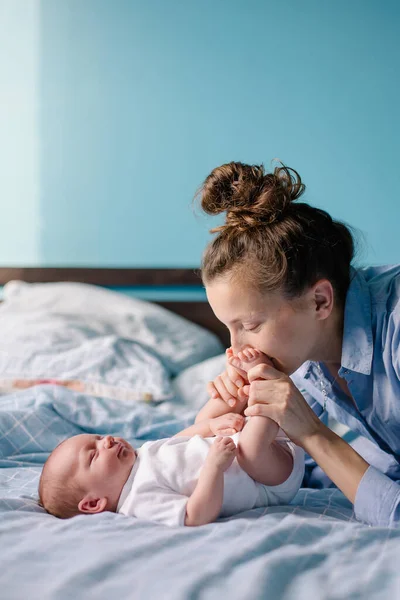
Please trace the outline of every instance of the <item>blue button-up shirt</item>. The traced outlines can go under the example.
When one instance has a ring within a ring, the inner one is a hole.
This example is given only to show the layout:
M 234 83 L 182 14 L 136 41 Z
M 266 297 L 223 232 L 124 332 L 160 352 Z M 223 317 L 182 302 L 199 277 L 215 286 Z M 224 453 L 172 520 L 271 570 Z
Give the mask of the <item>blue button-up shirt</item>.
M 324 420 L 327 413 L 362 436 L 352 444 L 371 466 L 366 471 L 357 490 L 354 506 L 356 517 L 373 525 L 388 526 L 400 525 L 400 265 L 352 270 L 352 280 L 346 297 L 341 365 L 338 375 L 346 381 L 354 402 L 337 385 L 323 363 L 307 362 L 292 375 L 293 380 L 317 415 Z

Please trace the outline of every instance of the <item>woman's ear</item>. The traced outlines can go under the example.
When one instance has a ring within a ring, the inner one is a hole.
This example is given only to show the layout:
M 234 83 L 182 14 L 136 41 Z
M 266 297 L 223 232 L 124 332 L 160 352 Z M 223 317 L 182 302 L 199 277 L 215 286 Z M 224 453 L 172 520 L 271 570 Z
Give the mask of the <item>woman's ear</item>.
M 102 512 L 106 510 L 107 502 L 107 498 L 103 497 L 104 498 L 98 498 L 88 495 L 86 495 L 78 504 L 78 508 L 80 512 L 88 514 L 93 514 Z
M 316 315 L 319 320 L 323 320 L 327 318 L 331 313 L 333 309 L 334 305 L 334 291 L 332 285 L 330 281 L 326 279 L 321 279 L 313 286 L 311 290 L 313 295 L 313 302 L 315 309 Z

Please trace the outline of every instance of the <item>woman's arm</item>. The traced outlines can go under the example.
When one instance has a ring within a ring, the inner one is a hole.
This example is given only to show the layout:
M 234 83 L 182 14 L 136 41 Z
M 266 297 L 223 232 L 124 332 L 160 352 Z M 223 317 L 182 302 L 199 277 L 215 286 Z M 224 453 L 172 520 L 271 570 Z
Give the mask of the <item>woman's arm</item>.
M 358 519 L 375 526 L 388 527 L 396 526 L 400 520 L 400 487 L 399 482 L 394 481 L 374 467 L 370 466 L 354 449 L 327 427 L 321 423 L 321 432 L 304 439 L 303 447 L 316 461 L 330 478 L 354 505 L 355 514 Z
M 328 476 L 354 505 L 359 485 L 365 473 L 370 465 L 346 442 L 321 422 L 320 423 L 318 430 L 308 436 L 303 437 L 302 442 L 302 447 L 318 464 Z

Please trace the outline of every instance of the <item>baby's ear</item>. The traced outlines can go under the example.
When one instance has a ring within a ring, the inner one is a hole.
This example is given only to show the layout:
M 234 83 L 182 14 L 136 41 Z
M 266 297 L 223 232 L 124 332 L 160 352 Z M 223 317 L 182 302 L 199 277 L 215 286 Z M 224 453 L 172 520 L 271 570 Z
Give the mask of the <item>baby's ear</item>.
M 88 495 L 79 502 L 78 507 L 79 511 L 83 513 L 89 514 L 93 514 L 102 512 L 106 509 L 107 503 L 107 498 L 98 498 Z

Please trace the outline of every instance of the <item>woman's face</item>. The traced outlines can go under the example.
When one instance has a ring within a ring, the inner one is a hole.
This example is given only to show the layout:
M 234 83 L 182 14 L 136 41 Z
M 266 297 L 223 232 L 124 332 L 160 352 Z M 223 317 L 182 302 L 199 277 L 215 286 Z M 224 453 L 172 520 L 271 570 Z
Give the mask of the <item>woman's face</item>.
M 289 376 L 308 360 L 322 360 L 321 356 L 320 340 L 326 336 L 322 334 L 326 326 L 326 312 L 320 310 L 314 287 L 307 291 L 299 298 L 288 300 L 279 291 L 263 293 L 224 278 L 218 278 L 206 286 L 208 300 L 217 318 L 229 328 L 232 348 L 235 354 L 246 346 L 251 346 L 267 354 L 276 368 Z

